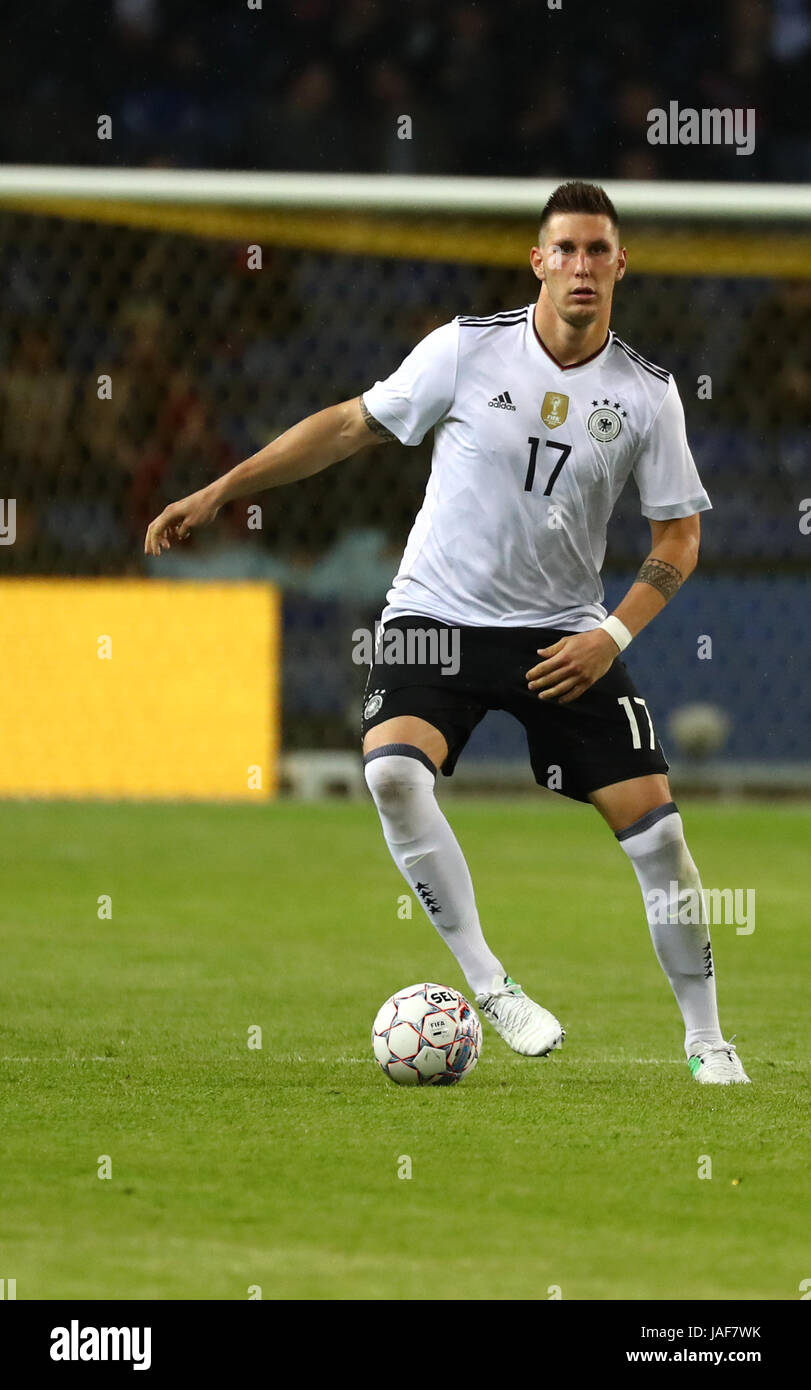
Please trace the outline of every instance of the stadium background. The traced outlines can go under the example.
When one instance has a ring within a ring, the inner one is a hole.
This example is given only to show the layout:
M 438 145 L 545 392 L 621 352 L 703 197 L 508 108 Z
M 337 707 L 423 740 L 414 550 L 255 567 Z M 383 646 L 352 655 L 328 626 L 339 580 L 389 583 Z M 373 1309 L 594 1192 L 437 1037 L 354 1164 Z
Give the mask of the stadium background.
M 457 313 L 489 313 L 536 297 L 525 255 L 536 231 L 533 217 L 431 216 L 96 198 L 15 195 L 6 188 L 0 207 L 0 446 L 5 495 L 17 499 L 16 542 L 0 551 L 5 577 L 271 582 L 281 593 L 281 733 L 257 723 L 274 750 L 356 750 L 364 668 L 352 664 L 352 631 L 377 617 L 427 478 L 431 448 L 377 447 L 300 485 L 261 495 L 262 530 L 249 529 L 248 502 L 227 508 L 212 529 L 154 563 L 141 555 L 145 525 L 167 502 L 201 486 L 306 414 L 358 392 L 393 369 L 421 336 Z M 622 214 L 623 179 L 773 182 L 776 211 L 783 181 L 802 182 L 811 170 L 811 144 L 800 97 L 808 78 L 811 24 L 804 4 L 731 3 L 717 16 L 692 3 L 652 33 L 642 4 L 624 5 L 622 27 L 526 5 L 456 4 L 438 17 L 432 5 L 286 3 L 274 6 L 271 42 L 264 14 L 212 4 L 191 21 L 184 5 L 123 0 L 101 18 L 88 6 L 45 5 L 59 43 L 40 53 L 25 119 L 1 123 L 4 162 L 87 166 L 537 177 L 539 186 L 573 173 L 608 180 Z M 675 374 L 684 401 L 691 445 L 715 510 L 704 518 L 701 569 L 630 655 L 680 780 L 714 785 L 810 786 L 811 657 L 800 619 L 808 604 L 807 537 L 800 526 L 808 482 L 811 359 L 808 245 L 793 222 L 772 219 L 623 219 L 631 270 L 617 294 L 613 326 L 628 343 Z M 645 112 L 677 91 L 681 104 L 756 107 L 757 151 L 742 159 L 730 147 L 652 147 L 645 141 Z M 519 726 L 492 714 L 478 730 L 457 776 L 530 785 Z M 628 585 L 649 544 L 632 483 L 611 522 L 605 580 L 609 608 Z M 672 713 L 695 702 L 716 705 L 730 722 L 717 758 L 685 760 L 667 734 Z M 16 698 L 32 710 L 31 614 L 5 635 L 28 673 Z M 38 42 L 44 15 L 18 17 L 17 61 Z M 143 641 L 174 642 L 157 617 L 142 620 Z M 47 645 L 60 602 L 48 596 L 41 640 Z M 88 791 L 126 791 L 100 771 Z M 413 116 L 412 139 L 395 138 L 400 112 Z M 113 140 L 95 137 L 100 112 L 111 115 Z M 262 269 L 249 269 L 248 245 L 262 246 Z M 99 400 L 96 382 L 109 373 L 113 398 Z M 213 690 L 221 728 L 230 695 Z M 53 724 L 53 704 L 34 701 L 44 722 Z M 86 708 L 81 759 L 93 739 Z M 710 636 L 712 658 L 699 658 L 699 639 Z M 50 789 L 44 766 L 29 789 Z M 198 710 L 201 737 L 212 710 Z

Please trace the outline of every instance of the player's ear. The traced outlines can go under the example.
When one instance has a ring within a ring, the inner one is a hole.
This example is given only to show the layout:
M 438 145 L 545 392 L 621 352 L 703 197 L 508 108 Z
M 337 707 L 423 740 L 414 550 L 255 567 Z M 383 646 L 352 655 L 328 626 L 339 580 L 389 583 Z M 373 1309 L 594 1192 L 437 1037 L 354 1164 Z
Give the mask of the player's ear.
M 627 264 L 627 253 L 625 247 L 620 247 L 618 253 L 617 263 L 616 282 L 624 277 Z
M 543 263 L 543 254 L 540 247 L 532 247 L 530 253 L 530 262 L 533 272 L 538 279 L 543 282 L 545 277 Z

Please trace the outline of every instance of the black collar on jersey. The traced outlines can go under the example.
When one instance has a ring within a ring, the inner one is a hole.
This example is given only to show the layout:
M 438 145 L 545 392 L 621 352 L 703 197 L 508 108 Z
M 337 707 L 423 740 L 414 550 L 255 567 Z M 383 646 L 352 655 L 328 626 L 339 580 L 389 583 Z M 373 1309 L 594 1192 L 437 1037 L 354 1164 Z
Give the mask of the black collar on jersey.
M 605 340 L 599 349 L 585 358 L 571 364 L 563 365 L 545 345 L 538 332 L 535 320 L 534 306 L 532 306 L 531 320 L 536 340 L 545 353 L 560 370 L 565 371 L 580 367 L 593 360 L 601 354 L 609 344 L 611 337 L 611 330 L 609 329 Z

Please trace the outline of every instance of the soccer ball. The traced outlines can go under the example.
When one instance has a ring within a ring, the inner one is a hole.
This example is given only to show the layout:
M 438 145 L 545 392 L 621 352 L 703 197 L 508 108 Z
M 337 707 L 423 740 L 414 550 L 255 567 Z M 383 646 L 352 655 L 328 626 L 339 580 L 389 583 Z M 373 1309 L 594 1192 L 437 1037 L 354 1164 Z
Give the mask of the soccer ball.
M 422 983 L 398 991 L 381 1006 L 372 1026 L 372 1045 L 376 1061 L 391 1080 L 402 1085 L 451 1085 L 461 1080 L 473 1070 L 479 1057 L 482 1039 L 481 1025 L 475 1010 L 458 991 L 442 985 Z
M 706 703 L 697 703 L 681 706 L 672 713 L 669 720 L 669 732 L 676 742 L 680 752 L 689 758 L 704 759 L 720 752 L 728 737 L 731 726 L 730 718 L 721 706 Z

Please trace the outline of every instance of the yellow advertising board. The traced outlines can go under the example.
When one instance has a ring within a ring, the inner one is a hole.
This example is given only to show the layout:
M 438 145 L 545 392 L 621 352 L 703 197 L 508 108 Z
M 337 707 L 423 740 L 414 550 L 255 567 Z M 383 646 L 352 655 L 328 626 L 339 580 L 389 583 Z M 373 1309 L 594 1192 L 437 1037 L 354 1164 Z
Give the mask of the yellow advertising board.
M 280 600 L 270 584 L 144 581 L 28 579 L 0 580 L 0 796 L 104 797 L 268 800 L 276 792 L 279 734 Z

